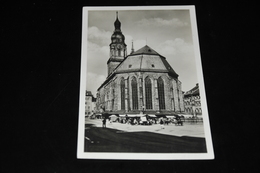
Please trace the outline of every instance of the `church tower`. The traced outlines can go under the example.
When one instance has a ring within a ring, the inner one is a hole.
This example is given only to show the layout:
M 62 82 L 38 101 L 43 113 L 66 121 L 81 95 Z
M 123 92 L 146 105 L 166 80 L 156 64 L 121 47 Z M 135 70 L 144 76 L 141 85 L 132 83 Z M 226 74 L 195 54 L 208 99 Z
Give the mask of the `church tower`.
M 125 38 L 121 31 L 121 23 L 118 18 L 118 12 L 116 12 L 116 20 L 114 23 L 115 30 L 111 37 L 110 50 L 110 57 L 108 61 L 107 60 L 108 74 L 109 76 L 113 71 L 124 59 L 127 55 L 127 46 L 125 43 Z

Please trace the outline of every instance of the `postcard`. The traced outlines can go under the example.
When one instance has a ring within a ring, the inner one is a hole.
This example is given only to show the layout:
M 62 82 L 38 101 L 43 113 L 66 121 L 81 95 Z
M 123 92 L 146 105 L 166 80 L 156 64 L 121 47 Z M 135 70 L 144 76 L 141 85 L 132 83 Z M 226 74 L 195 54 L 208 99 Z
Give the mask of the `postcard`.
M 195 11 L 195 6 L 132 6 L 130 7 L 83 7 L 82 20 L 82 39 L 79 118 L 77 158 L 82 159 L 153 160 L 181 160 L 214 159 L 214 155 L 207 106 L 202 69 Z

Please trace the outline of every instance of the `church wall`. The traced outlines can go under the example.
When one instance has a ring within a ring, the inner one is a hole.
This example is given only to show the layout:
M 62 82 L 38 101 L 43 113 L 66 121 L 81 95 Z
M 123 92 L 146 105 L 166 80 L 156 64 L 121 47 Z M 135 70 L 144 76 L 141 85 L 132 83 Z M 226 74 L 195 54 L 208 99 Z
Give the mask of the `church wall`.
M 165 73 L 139 72 L 133 72 L 129 73 L 117 74 L 115 78 L 109 83 L 103 87 L 99 91 L 100 98 L 97 102 L 97 106 L 102 105 L 105 109 L 105 111 L 121 111 L 121 88 L 120 84 L 122 77 L 125 81 L 125 101 L 126 111 L 133 111 L 132 89 L 131 84 L 131 80 L 135 77 L 137 81 L 137 86 L 138 104 L 139 106 L 137 111 L 141 111 L 143 108 L 143 104 L 146 105 L 145 96 L 145 78 L 148 77 L 151 79 L 152 89 L 152 102 L 153 110 L 157 112 L 159 111 L 158 88 L 157 84 L 157 80 L 160 76 L 164 82 L 165 106 L 165 111 L 184 111 L 183 95 L 181 88 L 181 82 L 168 76 L 169 75 Z
M 178 89 L 177 86 L 178 88 L 177 80 L 172 80 L 173 88 L 174 101 L 175 111 L 179 111 L 180 110 L 179 101 L 178 93 Z
M 143 79 L 142 77 L 143 81 L 143 87 L 142 85 L 143 89 L 143 95 L 144 109 L 147 110 L 146 107 L 146 103 L 145 88 L 145 80 L 147 76 L 151 81 L 152 89 L 152 106 L 153 110 L 158 110 L 157 105 L 155 102 L 156 102 L 156 97 L 154 83 L 154 77 L 152 73 L 144 72 L 142 75 Z
M 142 74 L 140 71 L 138 74 L 138 95 L 139 101 L 138 99 L 139 103 L 139 110 L 143 110 L 144 108 L 144 104 L 143 89 L 143 81 Z
M 169 74 L 166 74 L 162 76 L 162 78 L 164 82 L 164 86 L 165 100 L 165 109 L 168 111 L 174 110 L 172 109 L 171 100 L 171 93 L 170 89 L 173 87 L 172 84 L 171 80 L 173 80 L 167 75 Z
M 100 100 L 97 104 L 101 105 L 105 107 L 105 111 L 121 111 L 121 87 L 120 83 L 122 78 L 124 79 L 125 83 L 125 102 L 126 112 L 133 111 L 132 89 L 131 84 L 133 77 L 135 77 L 137 81 L 137 88 L 138 104 L 139 106 L 137 112 L 143 110 L 143 105 L 147 105 L 146 104 L 145 95 L 145 78 L 148 77 L 150 78 L 152 86 L 152 105 L 153 109 L 151 110 L 158 112 L 159 110 L 159 105 L 158 90 L 157 81 L 160 76 L 164 82 L 165 106 L 165 111 L 184 111 L 183 95 L 181 88 L 181 82 L 171 77 L 166 73 L 142 72 L 133 72 L 127 73 L 117 74 L 109 83 L 104 86 L 99 90 Z M 145 106 L 144 109 L 147 110 Z
M 140 98 L 140 93 L 139 88 L 140 90 L 138 83 L 139 74 L 137 73 L 129 73 L 129 111 L 134 110 L 133 107 L 133 101 L 132 97 L 133 99 L 132 91 L 132 87 L 131 82 L 133 78 L 135 78 L 137 82 L 137 97 Z M 138 109 L 136 109 L 140 111 L 141 109 L 140 105 L 140 101 L 138 98 Z
M 176 81 L 167 75 L 169 74 L 163 73 L 150 73 L 147 72 L 143 74 L 143 80 L 148 76 L 152 79 L 153 83 L 152 81 L 153 90 L 152 88 L 153 94 L 153 110 L 159 111 L 159 107 L 158 92 L 157 80 L 160 76 L 162 78 L 164 82 L 164 86 L 165 102 L 165 109 L 166 111 L 170 111 L 174 110 L 174 106 L 173 108 L 172 105 L 171 99 L 172 101 L 171 94 L 171 88 L 174 88 L 172 81 Z M 144 103 L 145 101 L 145 93 L 144 95 Z M 175 98 L 176 102 L 177 101 L 179 100 Z M 145 91 L 146 90 L 143 90 L 143 94 Z M 175 95 L 177 96 L 177 92 Z M 177 91 L 176 88 L 175 90 Z M 176 104 L 178 104 L 177 102 Z M 144 88 L 144 85 L 143 86 Z
M 184 109 L 183 97 L 182 90 L 181 83 L 182 82 L 178 81 L 178 90 L 179 92 L 178 95 L 179 93 L 179 97 L 180 111 L 182 111 L 183 113 Z

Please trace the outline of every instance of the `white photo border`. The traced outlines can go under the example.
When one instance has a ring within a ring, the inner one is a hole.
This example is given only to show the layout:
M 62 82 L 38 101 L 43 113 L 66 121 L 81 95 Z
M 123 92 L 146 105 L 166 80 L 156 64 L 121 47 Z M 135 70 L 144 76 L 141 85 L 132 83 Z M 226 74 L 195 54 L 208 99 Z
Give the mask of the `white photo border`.
M 210 127 L 208 114 L 206 97 L 204 83 L 201 60 L 197 27 L 195 8 L 195 6 L 191 5 L 185 6 L 144 6 L 112 7 L 83 7 L 82 20 L 82 33 L 81 66 L 80 85 L 79 108 L 78 126 L 78 130 L 77 159 L 105 159 L 128 160 L 207 160 L 214 159 L 214 154 Z M 86 82 L 87 78 L 86 74 L 87 70 L 87 33 L 83 31 L 85 31 L 88 26 L 88 12 L 95 10 L 109 10 L 113 11 L 120 10 L 181 10 L 189 10 L 191 22 L 193 43 L 196 62 L 198 82 L 199 83 L 201 100 L 201 106 L 203 114 L 203 121 L 205 136 L 206 143 L 207 153 L 118 153 L 84 152 L 84 141 L 85 119 L 85 100 Z

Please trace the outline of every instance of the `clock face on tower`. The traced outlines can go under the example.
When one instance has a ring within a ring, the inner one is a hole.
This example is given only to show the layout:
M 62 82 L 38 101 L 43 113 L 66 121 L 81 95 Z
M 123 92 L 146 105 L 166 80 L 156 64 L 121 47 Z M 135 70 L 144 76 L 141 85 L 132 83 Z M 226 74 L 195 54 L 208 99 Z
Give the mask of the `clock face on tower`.
M 118 49 L 121 49 L 122 47 L 119 43 L 117 46 Z

